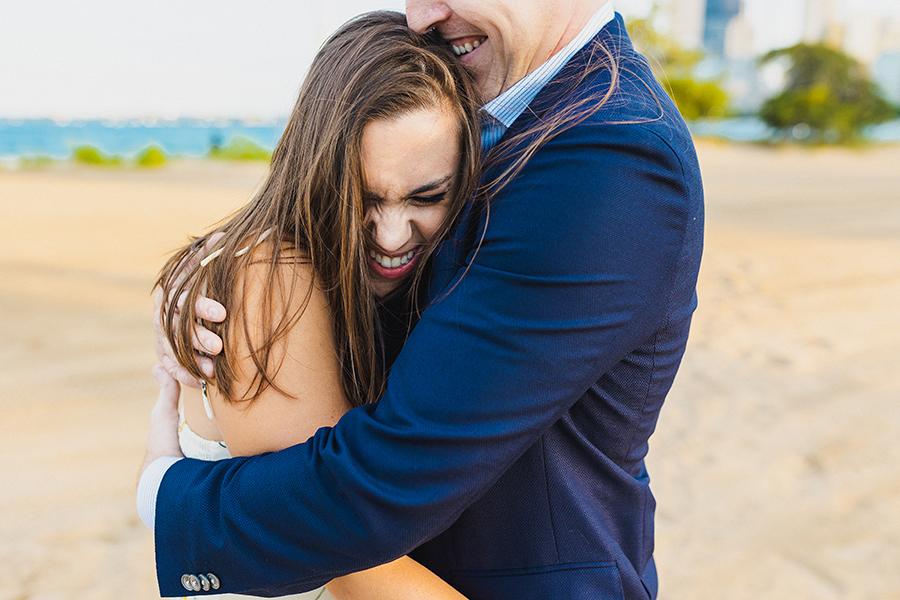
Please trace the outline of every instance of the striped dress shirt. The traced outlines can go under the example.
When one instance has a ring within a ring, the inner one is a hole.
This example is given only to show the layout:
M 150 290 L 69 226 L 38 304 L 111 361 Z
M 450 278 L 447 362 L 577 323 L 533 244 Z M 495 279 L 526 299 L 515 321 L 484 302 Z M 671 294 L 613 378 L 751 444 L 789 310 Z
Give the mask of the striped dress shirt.
M 502 137 L 505 132 L 525 110 L 534 98 L 541 90 L 563 67 L 576 53 L 598 34 L 600 30 L 614 18 L 613 0 L 608 0 L 592 17 L 580 33 L 559 52 L 493 100 L 488 103 L 481 109 L 482 127 L 482 148 L 485 156 Z

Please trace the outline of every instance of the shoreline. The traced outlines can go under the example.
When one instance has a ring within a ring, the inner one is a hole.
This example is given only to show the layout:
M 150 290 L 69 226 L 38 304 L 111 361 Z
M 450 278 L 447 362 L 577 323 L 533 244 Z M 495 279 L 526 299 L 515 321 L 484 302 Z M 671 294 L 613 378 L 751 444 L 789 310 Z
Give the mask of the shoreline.
M 99 151 L 101 156 L 114 162 L 92 164 L 81 160 L 73 154 L 63 158 L 30 153 L 13 156 L 0 157 L 0 172 L 46 172 L 80 169 L 105 171 L 147 171 L 162 170 L 177 165 L 187 165 L 210 162 L 232 165 L 244 163 L 255 164 L 268 164 L 270 157 L 243 158 L 239 157 L 163 153 L 164 162 L 160 164 L 142 165 L 136 162 L 141 152 L 153 148 L 158 148 L 160 144 L 149 144 L 139 151 L 118 154 L 106 153 L 94 146 L 86 144 L 78 146 L 75 150 L 86 148 Z M 734 147 L 774 152 L 827 153 L 831 152 L 846 153 L 851 155 L 900 148 L 900 140 L 890 140 L 886 141 L 868 140 L 848 145 L 809 144 L 780 140 L 761 140 L 737 141 L 714 135 L 695 135 L 693 139 L 697 147 Z M 271 153 L 270 149 L 248 138 L 256 150 Z
M 67 163 L 81 150 L 90 149 L 94 155 L 90 160 L 129 163 L 138 160 L 150 148 L 156 148 L 163 159 L 170 161 L 204 159 L 208 154 L 226 150 L 236 139 L 245 146 L 249 143 L 258 155 L 267 155 L 272 152 L 286 124 L 287 117 L 266 119 L 129 118 L 117 119 L 0 119 L 0 169 L 15 170 L 47 167 L 56 163 Z M 811 148 L 830 147 L 788 141 L 784 136 L 766 126 L 755 115 L 720 119 L 699 119 L 688 124 L 698 143 L 758 144 L 776 148 L 787 145 Z M 866 148 L 900 144 L 900 118 L 889 122 L 866 128 L 860 142 L 847 148 Z

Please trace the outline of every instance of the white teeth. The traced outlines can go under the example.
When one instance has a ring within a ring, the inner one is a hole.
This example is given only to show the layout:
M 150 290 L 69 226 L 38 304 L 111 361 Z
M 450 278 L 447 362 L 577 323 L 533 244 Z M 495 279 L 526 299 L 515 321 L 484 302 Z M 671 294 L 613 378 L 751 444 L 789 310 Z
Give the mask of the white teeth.
M 368 253 L 373 260 L 385 268 L 392 268 L 394 269 L 406 264 L 415 256 L 417 250 L 411 250 L 407 253 L 401 256 L 391 258 L 380 254 L 371 249 L 370 249 Z
M 466 43 L 460 46 L 452 45 L 451 46 L 455 54 L 459 56 L 466 54 L 472 51 L 480 46 L 482 42 L 480 41 L 475 41 L 470 43 Z

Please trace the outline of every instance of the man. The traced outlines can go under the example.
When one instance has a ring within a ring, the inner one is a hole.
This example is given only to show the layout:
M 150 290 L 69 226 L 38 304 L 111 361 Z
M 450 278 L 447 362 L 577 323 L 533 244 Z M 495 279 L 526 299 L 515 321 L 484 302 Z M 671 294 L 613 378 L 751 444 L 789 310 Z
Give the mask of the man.
M 585 598 L 654 598 L 657 584 L 652 556 L 654 503 L 643 459 L 662 404 L 680 362 L 696 300 L 694 292 L 702 242 L 702 193 L 697 162 L 687 129 L 642 58 L 634 53 L 620 20 L 604 0 L 408 0 L 408 25 L 419 31 L 435 30 L 471 69 L 486 97 L 484 143 L 510 159 L 489 165 L 484 181 L 505 180 L 486 207 L 473 204 L 436 256 L 430 293 L 439 300 L 427 308 L 393 365 L 387 390 L 381 402 L 349 411 L 334 428 L 320 430 L 309 442 L 266 456 L 211 463 L 157 457 L 172 454 L 171 405 L 156 407 L 138 501 L 144 519 L 155 525 L 160 590 L 164 596 L 182 595 L 182 575 L 214 573 L 219 593 L 237 591 L 274 595 L 311 589 L 338 576 L 410 554 L 472 599 Z

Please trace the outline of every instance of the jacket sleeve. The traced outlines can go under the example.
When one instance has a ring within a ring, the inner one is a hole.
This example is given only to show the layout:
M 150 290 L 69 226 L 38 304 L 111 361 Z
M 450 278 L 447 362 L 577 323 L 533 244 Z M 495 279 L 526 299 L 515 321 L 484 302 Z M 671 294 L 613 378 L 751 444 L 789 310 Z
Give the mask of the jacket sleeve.
M 168 470 L 158 493 L 156 516 L 156 553 L 160 591 L 165 596 L 182 595 L 182 574 L 215 572 L 222 586 L 218 593 L 243 591 L 267 596 L 312 589 L 335 577 L 398 558 L 446 528 L 608 370 L 670 319 L 692 310 L 696 265 L 689 265 L 699 253 L 702 196 L 694 158 L 684 161 L 655 131 L 640 125 L 582 125 L 555 137 L 537 153 L 518 177 L 491 201 L 485 237 L 471 264 L 451 283 L 452 291 L 427 309 L 394 364 L 383 400 L 348 412 L 333 429 L 322 429 L 308 442 L 277 453 L 214 463 L 181 459 Z

